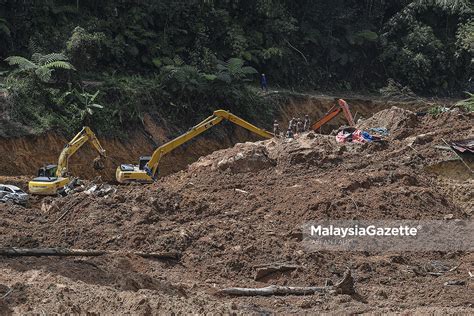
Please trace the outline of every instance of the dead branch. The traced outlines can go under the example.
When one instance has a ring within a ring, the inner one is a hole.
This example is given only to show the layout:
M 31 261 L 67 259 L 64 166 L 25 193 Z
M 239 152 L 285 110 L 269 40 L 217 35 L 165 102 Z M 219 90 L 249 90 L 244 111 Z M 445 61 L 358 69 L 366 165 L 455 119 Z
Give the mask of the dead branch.
M 167 259 L 172 259 L 176 260 L 180 258 L 180 253 L 176 252 L 149 253 L 141 252 L 122 252 L 116 251 L 94 250 L 73 249 L 61 248 L 17 248 L 14 247 L 10 248 L 0 248 L 0 256 L 14 257 L 23 256 L 99 256 L 109 254 L 117 254 L 122 255 L 131 254 L 140 256 L 144 258 Z
M 314 287 L 299 287 L 279 286 L 273 285 L 262 288 L 226 288 L 219 291 L 218 294 L 241 296 L 261 296 L 284 295 L 308 295 L 318 293 L 354 294 L 354 281 L 348 268 L 344 274 L 343 279 L 334 286 Z
M 308 66 L 309 63 L 306 57 L 300 50 L 295 47 L 286 39 L 284 39 L 287 44 L 293 49 L 301 55 L 305 61 L 305 62 Z

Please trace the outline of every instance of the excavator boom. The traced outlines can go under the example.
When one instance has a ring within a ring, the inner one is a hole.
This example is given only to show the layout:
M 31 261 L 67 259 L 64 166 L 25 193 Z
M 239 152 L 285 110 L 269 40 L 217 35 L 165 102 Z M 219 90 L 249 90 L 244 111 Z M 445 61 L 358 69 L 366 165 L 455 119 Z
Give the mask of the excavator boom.
M 273 134 L 265 130 L 261 129 L 237 116 L 225 110 L 216 110 L 212 115 L 193 127 L 187 132 L 162 145 L 155 150 L 149 160 L 145 164 L 141 162 L 137 165 L 123 164 L 116 169 L 116 178 L 119 183 L 134 182 L 151 183 L 155 177 L 161 158 L 166 154 L 209 129 L 218 124 L 225 119 L 265 138 L 272 138 Z
M 58 160 L 58 167 L 56 172 L 56 176 L 59 177 L 67 175 L 68 171 L 68 162 L 69 158 L 77 152 L 87 141 L 91 142 L 91 143 L 98 152 L 100 158 L 106 158 L 106 152 L 102 147 L 96 136 L 89 127 L 85 126 L 64 148 L 61 153 Z M 99 166 L 97 163 L 95 167 Z
M 312 129 L 315 130 L 319 129 L 322 126 L 333 119 L 335 117 L 342 111 L 343 111 L 345 117 L 350 127 L 351 126 L 355 126 L 355 123 L 352 115 L 349 109 L 349 107 L 346 101 L 342 99 L 338 99 L 337 101 L 337 105 L 335 105 L 328 111 L 324 117 L 312 125 Z
M 28 183 L 30 193 L 41 195 L 55 195 L 66 186 L 70 183 L 68 167 L 68 159 L 75 154 L 86 142 L 90 141 L 99 154 L 99 157 L 94 160 L 94 168 L 99 169 L 103 168 L 102 158 L 106 158 L 106 153 L 95 135 L 90 128 L 86 126 L 66 145 L 60 154 L 57 165 L 51 165 L 41 168 L 38 173 L 38 177 Z

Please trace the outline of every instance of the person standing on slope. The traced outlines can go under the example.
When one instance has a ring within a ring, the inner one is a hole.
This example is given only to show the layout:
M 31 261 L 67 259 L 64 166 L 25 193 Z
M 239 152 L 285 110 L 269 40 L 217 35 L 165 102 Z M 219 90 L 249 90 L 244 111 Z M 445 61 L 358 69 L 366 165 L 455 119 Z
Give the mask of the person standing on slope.
M 279 125 L 277 120 L 274 120 L 273 128 L 273 132 L 275 137 L 278 138 L 280 137 L 280 130 Z
M 266 77 L 264 73 L 262 73 L 261 76 L 260 82 L 262 91 L 268 92 L 267 81 Z
M 309 131 L 310 126 L 310 122 L 309 117 L 306 113 L 304 120 L 304 129 L 305 133 L 307 131 Z

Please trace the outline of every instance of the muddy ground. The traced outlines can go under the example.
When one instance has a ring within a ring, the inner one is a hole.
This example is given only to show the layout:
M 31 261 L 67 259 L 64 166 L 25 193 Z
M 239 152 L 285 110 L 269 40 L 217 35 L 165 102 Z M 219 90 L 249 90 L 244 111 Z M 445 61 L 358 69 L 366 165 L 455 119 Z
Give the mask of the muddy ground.
M 418 116 L 406 111 L 386 110 L 360 124 L 393 128 L 385 143 L 337 144 L 334 136 L 309 133 L 292 140 L 277 139 L 239 144 L 201 158 L 186 169 L 163 178 L 151 185 L 112 186 L 113 191 L 105 195 L 81 192 L 62 198 L 33 198 L 29 207 L 0 204 L 0 246 L 5 247 L 58 247 L 109 250 L 117 253 L 91 258 L 0 258 L 0 298 L 1 313 L 117 313 L 148 314 L 173 312 L 188 313 L 301 313 L 336 312 L 459 313 L 472 314 L 474 310 L 474 284 L 469 272 L 474 273 L 474 255 L 470 251 L 384 253 L 309 251 L 302 246 L 302 224 L 307 221 L 322 219 L 472 219 L 474 205 L 474 176 L 451 151 L 435 148 L 447 141 L 474 137 L 474 115 L 455 111 L 435 116 Z M 270 285 L 307 286 L 322 286 L 329 280 L 337 282 L 348 267 L 353 273 L 356 294 L 351 295 L 321 294 L 303 296 L 233 297 L 218 295 L 218 290 L 227 287 L 262 287 Z M 293 269 L 256 278 L 257 270 L 262 266 L 275 263 L 294 265 Z M 179 260 L 145 259 L 129 252 L 179 252 Z M 464 156 L 467 166 L 474 168 L 474 159 Z M 460 281 L 458 285 L 443 285 L 449 281 Z M 22 183 L 25 178 L 9 178 Z M 95 184 L 86 182 L 86 189 Z

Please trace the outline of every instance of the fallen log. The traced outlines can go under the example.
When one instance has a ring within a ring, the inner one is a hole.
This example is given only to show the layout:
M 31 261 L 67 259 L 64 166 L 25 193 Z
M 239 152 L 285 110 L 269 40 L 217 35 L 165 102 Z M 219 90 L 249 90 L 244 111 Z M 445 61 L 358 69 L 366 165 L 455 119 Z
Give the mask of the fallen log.
M 354 294 L 354 281 L 348 268 L 344 274 L 343 279 L 334 286 L 314 287 L 301 287 L 279 286 L 273 285 L 262 288 L 240 288 L 236 287 L 232 288 L 226 288 L 219 291 L 218 294 L 241 296 L 261 296 L 284 295 L 308 295 L 318 293 Z
M 143 252 L 122 252 L 116 251 L 94 250 L 75 249 L 59 248 L 18 248 L 13 247 L 9 248 L 0 248 L 0 256 L 14 257 L 23 256 L 99 256 L 109 254 L 113 254 L 124 255 L 131 254 L 140 256 L 144 258 L 167 259 L 171 259 L 176 260 L 180 258 L 180 253 L 176 252 L 149 253 Z

